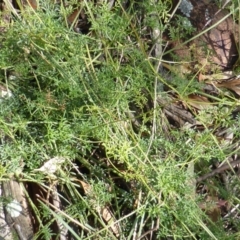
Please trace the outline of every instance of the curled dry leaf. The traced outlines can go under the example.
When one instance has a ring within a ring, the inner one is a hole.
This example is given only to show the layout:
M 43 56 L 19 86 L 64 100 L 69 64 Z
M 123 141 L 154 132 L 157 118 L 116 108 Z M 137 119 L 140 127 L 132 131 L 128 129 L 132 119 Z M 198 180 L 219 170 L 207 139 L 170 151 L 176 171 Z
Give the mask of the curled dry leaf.
M 240 77 L 235 77 L 237 78 L 233 78 L 225 81 L 217 82 L 215 82 L 215 86 L 221 88 L 226 88 L 234 92 L 239 96 L 240 96 Z
M 234 77 L 235 76 L 233 72 L 234 71 L 224 71 L 219 73 L 213 74 L 204 74 L 200 73 L 198 77 L 198 79 L 200 82 L 203 81 L 212 81 L 223 80 L 227 80 Z
M 44 173 L 45 174 L 52 174 L 56 172 L 64 161 L 65 161 L 65 158 L 61 157 L 55 157 L 53 158 L 52 158 L 46 162 L 45 162 L 43 166 L 38 169 L 34 170 L 37 171 L 39 171 Z

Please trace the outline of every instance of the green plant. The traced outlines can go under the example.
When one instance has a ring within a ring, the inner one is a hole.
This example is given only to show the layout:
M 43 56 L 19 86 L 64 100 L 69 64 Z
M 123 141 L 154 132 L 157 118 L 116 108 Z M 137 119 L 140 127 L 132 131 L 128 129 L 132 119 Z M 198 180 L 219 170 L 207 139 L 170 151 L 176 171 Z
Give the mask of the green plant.
M 12 23 L 1 36 L 0 73 L 1 83 L 13 92 L 13 96 L 2 100 L 0 104 L 0 123 L 2 143 L 1 147 L 0 174 L 2 180 L 10 179 L 13 175 L 26 184 L 26 189 L 31 189 L 31 183 L 39 192 L 40 197 L 37 202 L 32 191 L 28 192 L 29 204 L 35 215 L 39 230 L 34 237 L 48 239 L 57 234 L 52 229 L 53 224 L 61 225 L 64 230 L 78 239 L 147 239 L 151 233 L 158 239 L 214 239 L 227 238 L 228 234 L 220 220 L 216 223 L 200 207 L 205 195 L 200 192 L 198 197 L 195 182 L 198 174 L 207 174 L 214 161 L 223 162 L 235 152 L 234 141 L 223 144 L 214 135 L 219 128 L 231 128 L 238 134 L 238 125 L 232 117 L 232 111 L 237 104 L 237 99 L 228 95 L 218 96 L 204 93 L 203 88 L 204 84 L 196 82 L 196 69 L 187 76 L 176 71 L 170 72 L 170 81 L 157 66 L 156 61 L 162 62 L 163 51 L 158 59 L 151 57 L 151 50 L 160 42 L 148 36 L 152 29 L 158 29 L 162 37 L 168 26 L 171 39 L 181 38 L 185 42 L 193 32 L 193 28 L 183 24 L 187 18 L 175 15 L 176 27 L 171 25 L 171 3 L 167 1 L 149 1 L 132 3 L 126 8 L 121 1 L 116 1 L 114 7 L 110 9 L 106 0 L 95 4 L 84 1 L 80 5 L 91 24 L 87 35 L 73 32 L 74 26 L 67 27 L 67 17 L 73 7 L 65 9 L 63 5 L 54 5 L 49 1 L 45 1 L 37 12 L 26 8 Z M 169 104 L 183 105 L 194 116 L 198 123 L 189 127 L 176 128 L 173 122 L 166 120 L 164 106 L 158 105 L 158 96 L 165 98 L 167 94 L 173 99 Z M 183 100 L 192 94 L 200 94 L 209 97 L 215 107 L 194 110 Z M 39 170 L 47 161 L 52 165 L 55 157 L 64 159 L 53 173 Z M 220 195 L 226 195 L 217 180 L 212 187 L 219 189 Z M 53 200 L 56 195 L 62 206 L 57 207 Z M 198 130 L 197 124 L 202 125 L 205 130 Z M 157 81 L 162 85 L 157 92 Z

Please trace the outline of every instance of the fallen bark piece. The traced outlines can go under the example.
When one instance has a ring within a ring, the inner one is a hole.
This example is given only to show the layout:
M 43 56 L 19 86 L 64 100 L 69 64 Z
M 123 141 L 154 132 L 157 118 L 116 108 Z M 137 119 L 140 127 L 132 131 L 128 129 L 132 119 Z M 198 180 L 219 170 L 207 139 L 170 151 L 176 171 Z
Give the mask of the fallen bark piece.
M 5 216 L 6 221 L 11 230 L 12 234 L 17 234 L 19 240 L 29 240 L 33 239 L 34 234 L 31 219 L 31 217 L 29 213 L 27 200 L 25 195 L 24 193 L 23 186 L 18 182 L 14 180 L 10 180 L 10 181 L 2 183 L 2 189 L 3 193 L 2 195 L 6 200 L 10 200 L 10 202 L 4 206 L 4 210 Z
M 179 8 L 179 13 L 188 19 L 190 23 L 196 30 L 195 36 L 198 36 L 190 42 L 187 48 L 183 49 L 183 44 L 179 44 L 174 47 L 174 52 L 179 56 L 185 56 L 186 59 L 190 59 L 199 63 L 203 66 L 206 72 L 221 69 L 219 70 L 231 69 L 238 58 L 238 53 L 237 44 L 239 41 L 239 25 L 234 20 L 231 13 L 223 7 L 224 8 L 219 8 L 216 2 L 208 0 L 182 0 Z M 173 6 L 177 6 L 178 0 L 173 0 Z
M 10 228 L 7 222 L 6 222 L 4 210 L 2 202 L 0 204 L 0 240 L 12 240 L 13 238 L 13 236 Z M 0 197 L 3 198 L 2 195 L 2 185 L 0 185 Z
M 182 107 L 175 103 L 173 99 L 168 99 L 168 100 L 159 97 L 157 100 L 159 106 L 163 108 L 163 110 L 167 117 L 168 118 L 172 119 L 179 127 L 183 127 L 187 122 L 193 125 L 196 125 L 197 123 L 197 122 L 194 117 L 190 112 L 186 110 Z
M 199 31 L 204 31 L 211 26 L 213 28 L 205 33 L 196 41 L 198 46 L 203 46 L 203 48 L 205 43 L 210 52 L 210 61 L 224 69 L 231 68 L 236 60 L 237 60 L 238 52 L 236 44 L 238 36 L 238 26 L 234 22 L 233 17 L 229 16 L 229 12 L 225 10 L 219 10 L 215 3 L 213 4 L 204 5 L 198 9 L 193 10 L 192 18 L 195 25 Z M 201 11 L 205 12 L 204 17 L 199 20 L 195 18 L 197 13 Z M 203 51 L 203 58 L 206 57 L 206 52 Z

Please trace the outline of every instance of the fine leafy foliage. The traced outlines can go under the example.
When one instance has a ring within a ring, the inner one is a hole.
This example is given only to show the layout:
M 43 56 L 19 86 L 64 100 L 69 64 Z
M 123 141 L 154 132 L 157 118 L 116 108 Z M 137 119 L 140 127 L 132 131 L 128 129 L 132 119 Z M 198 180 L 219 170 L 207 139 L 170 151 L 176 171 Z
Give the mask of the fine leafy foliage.
M 192 65 L 193 70 L 186 74 L 170 67 L 166 60 L 163 64 L 169 73 L 156 70 L 151 52 L 156 41 L 151 39 L 150 30 L 158 27 L 172 41 L 180 40 L 185 41 L 197 30 L 187 22 L 187 18 L 179 15 L 174 16 L 175 22 L 171 22 L 171 5 L 169 1 L 143 1 L 143 3 L 130 3 L 127 7 L 120 1 L 116 1 L 113 9 L 103 1 L 97 4 L 84 2 L 82 6 L 90 24 L 87 34 L 74 31 L 74 24 L 67 24 L 67 16 L 74 9 L 69 2 L 68 8 L 45 0 L 37 11 L 27 7 L 20 15 L 14 16 L 11 24 L 1 36 L 0 72 L 1 84 L 12 91 L 13 96 L 2 99 L 0 105 L 1 152 L 0 175 L 2 180 L 10 179 L 14 175 L 29 189 L 32 184 L 46 190 L 48 196 L 37 201 L 29 190 L 29 203 L 38 224 L 35 239 L 48 239 L 60 233 L 53 230 L 52 225 L 56 223 L 61 225 L 69 234 L 77 239 L 147 239 L 152 234 L 158 239 L 230 239 L 240 229 L 235 218 L 226 221 L 229 227 L 225 228 L 220 213 L 212 213 L 219 209 L 216 205 L 216 197 L 227 200 L 233 205 L 239 202 L 237 189 L 226 192 L 218 178 L 206 182 L 204 188 L 196 184 L 199 175 L 207 174 L 216 161 L 221 163 L 238 151 L 234 141 L 230 144 L 215 134 L 223 128 L 231 129 L 238 139 L 238 117 L 232 117 L 238 100 L 231 93 L 215 95 L 210 93 L 203 93 L 203 83 L 195 81 L 200 69 Z M 177 101 L 193 115 L 197 122 L 194 126 L 177 128 L 174 117 L 166 120 L 166 112 L 161 104 L 156 105 L 158 95 L 167 100 L 167 94 L 175 99 L 168 106 Z M 58 157 L 65 159 L 53 174 L 41 171 L 41 165 Z M 209 107 L 195 108 L 190 97 L 194 94 L 202 94 L 210 99 Z M 56 193 L 61 202 L 61 207 L 56 207 L 49 196 Z M 239 184 L 236 174 L 231 174 L 229 184 Z M 208 195 L 209 206 L 202 206 Z M 168 46 L 163 36 L 162 46 Z M 160 88 L 155 87 L 156 79 L 159 83 Z M 172 50 L 171 54 L 180 59 Z

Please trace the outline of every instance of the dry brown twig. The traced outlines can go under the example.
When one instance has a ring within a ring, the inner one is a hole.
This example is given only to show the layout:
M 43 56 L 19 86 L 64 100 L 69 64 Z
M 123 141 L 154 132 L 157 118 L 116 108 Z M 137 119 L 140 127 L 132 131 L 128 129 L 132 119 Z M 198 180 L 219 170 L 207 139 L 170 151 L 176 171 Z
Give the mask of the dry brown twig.
M 203 181 L 214 176 L 223 172 L 227 170 L 229 170 L 238 165 L 239 163 L 240 165 L 240 160 L 239 158 L 230 162 L 228 162 L 219 167 L 219 168 L 212 170 L 213 171 L 202 176 L 197 178 L 196 181 L 198 183 Z

